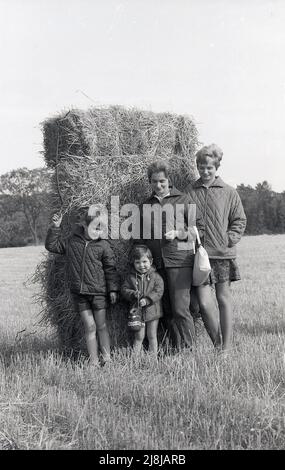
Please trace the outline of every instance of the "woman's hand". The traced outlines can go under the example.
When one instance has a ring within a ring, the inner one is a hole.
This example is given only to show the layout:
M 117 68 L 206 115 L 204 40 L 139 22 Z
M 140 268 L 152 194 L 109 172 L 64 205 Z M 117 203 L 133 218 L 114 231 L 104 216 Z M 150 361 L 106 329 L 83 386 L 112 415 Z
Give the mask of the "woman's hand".
M 169 232 L 165 233 L 165 237 L 167 240 L 171 240 L 171 241 L 175 239 L 177 236 L 177 231 L 175 230 L 170 230 Z
M 59 228 L 61 224 L 62 220 L 62 214 L 54 214 L 52 218 L 52 221 L 55 227 Z

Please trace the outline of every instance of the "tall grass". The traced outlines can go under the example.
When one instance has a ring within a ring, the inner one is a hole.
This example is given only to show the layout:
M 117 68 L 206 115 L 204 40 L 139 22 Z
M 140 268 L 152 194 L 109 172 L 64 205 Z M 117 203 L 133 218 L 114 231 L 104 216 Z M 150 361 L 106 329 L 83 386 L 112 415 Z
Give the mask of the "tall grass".
M 50 331 L 44 330 L 36 324 L 39 307 L 30 303 L 35 287 L 23 284 L 41 257 L 43 248 L 0 249 L 0 285 L 1 299 L 0 332 L 0 433 L 23 449 L 277 449 L 285 448 L 285 433 L 284 335 L 285 331 L 284 309 L 285 301 L 284 285 L 285 275 L 285 236 L 244 237 L 240 245 L 239 259 L 243 280 L 233 285 L 235 319 L 233 349 L 227 356 L 216 356 L 205 333 L 199 338 L 196 351 L 162 357 L 155 363 L 147 353 L 137 360 L 132 358 L 128 349 L 115 350 L 112 363 L 103 368 L 91 368 L 83 356 L 76 361 L 58 353 L 56 340 Z

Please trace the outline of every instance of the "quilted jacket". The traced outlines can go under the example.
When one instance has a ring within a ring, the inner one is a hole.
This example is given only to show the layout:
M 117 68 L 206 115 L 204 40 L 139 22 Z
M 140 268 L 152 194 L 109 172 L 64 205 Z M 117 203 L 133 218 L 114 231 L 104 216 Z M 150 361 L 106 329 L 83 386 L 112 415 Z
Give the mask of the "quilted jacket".
M 119 290 L 119 278 L 115 266 L 115 260 L 113 252 L 107 240 L 100 239 L 96 240 L 86 239 L 84 235 L 84 226 L 78 225 L 70 237 L 66 240 L 62 239 L 61 229 L 54 227 L 49 228 L 46 239 L 45 246 L 48 251 L 59 254 L 65 254 L 67 262 L 67 270 L 71 292 L 90 295 L 104 294 L 108 292 Z
M 199 224 L 199 232 L 201 232 L 201 241 L 211 259 L 232 259 L 236 257 L 236 245 L 243 235 L 246 225 L 246 218 L 240 198 L 236 190 L 224 182 L 219 176 L 215 180 L 209 188 L 203 185 L 201 178 L 197 180 L 194 184 L 187 187 L 186 191 L 194 202 L 202 215 L 202 218 Z
M 161 209 L 168 204 L 174 207 L 174 222 L 177 222 L 177 213 L 175 209 L 179 206 L 183 209 L 182 216 L 184 219 L 184 228 L 186 229 L 188 225 L 188 214 L 189 204 L 193 204 L 193 201 L 189 195 L 179 191 L 174 187 L 170 187 L 170 194 L 160 201 L 153 194 L 144 202 L 140 208 L 140 228 L 141 240 L 134 240 L 134 243 L 143 243 L 148 246 L 152 253 L 154 263 L 157 269 L 164 267 L 168 268 L 173 267 L 183 267 L 192 266 L 194 258 L 193 245 L 191 242 L 179 240 L 176 237 L 173 241 L 165 239 L 165 233 L 176 227 L 167 227 L 166 221 L 166 217 L 162 217 L 162 222 L 161 237 L 157 237 L 155 233 L 155 225 L 152 218 L 150 226 L 150 236 L 146 238 L 145 233 L 146 225 L 149 225 L 146 217 L 144 216 L 143 207 L 147 205 Z
M 150 321 L 162 317 L 163 313 L 161 304 L 161 300 L 164 290 L 164 283 L 162 277 L 158 274 L 153 266 L 152 266 L 146 274 L 139 274 L 133 268 L 127 276 L 122 285 L 121 291 L 122 297 L 126 300 L 133 306 L 137 306 L 137 296 L 136 291 L 140 292 L 139 298 L 148 298 L 150 304 L 143 308 L 144 321 Z

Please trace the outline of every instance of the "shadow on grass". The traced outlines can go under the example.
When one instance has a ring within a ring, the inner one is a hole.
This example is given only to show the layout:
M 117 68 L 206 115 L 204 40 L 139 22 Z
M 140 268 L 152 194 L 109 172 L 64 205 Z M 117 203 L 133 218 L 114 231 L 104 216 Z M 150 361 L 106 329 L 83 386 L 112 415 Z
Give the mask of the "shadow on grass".
M 251 336 L 261 336 L 265 334 L 272 334 L 277 335 L 284 334 L 285 332 L 285 322 L 281 322 L 275 323 L 274 322 L 268 323 L 262 323 L 254 322 L 256 323 L 244 324 L 236 324 L 235 327 L 235 331 L 236 331 L 243 334 Z
M 8 367 L 15 362 L 15 359 L 23 359 L 27 357 L 41 358 L 50 356 L 52 354 L 67 362 L 71 361 L 75 363 L 81 360 L 87 359 L 86 352 L 81 350 L 77 350 L 70 348 L 65 348 L 60 345 L 58 339 L 53 336 L 48 337 L 32 336 L 27 335 L 13 341 L 4 340 L 2 339 L 0 343 L 0 357 L 3 364 Z

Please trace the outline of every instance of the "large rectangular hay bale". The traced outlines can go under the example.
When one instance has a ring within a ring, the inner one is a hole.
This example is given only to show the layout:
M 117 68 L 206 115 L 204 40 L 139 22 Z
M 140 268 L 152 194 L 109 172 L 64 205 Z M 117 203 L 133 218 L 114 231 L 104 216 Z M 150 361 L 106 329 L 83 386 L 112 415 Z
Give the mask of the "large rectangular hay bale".
M 67 236 L 80 208 L 96 202 L 109 204 L 111 195 L 120 196 L 120 203 L 141 203 L 149 194 L 149 184 L 146 177 L 147 166 L 152 162 L 161 158 L 168 161 L 172 170 L 171 178 L 178 189 L 183 190 L 187 183 L 196 179 L 197 173 L 194 157 L 198 144 L 196 126 L 190 117 L 167 113 L 157 113 L 114 106 L 106 108 L 92 108 L 86 111 L 74 109 L 43 122 L 44 156 L 47 166 L 54 170 L 52 178 L 52 196 L 50 206 L 51 212 L 62 210 L 64 215 L 63 224 L 63 235 Z M 44 302 L 43 321 L 55 326 L 59 337 L 63 346 L 84 349 L 82 323 L 73 305 L 66 276 L 66 262 L 64 256 L 48 254 L 38 271 L 42 287 L 42 298 Z M 114 345 L 126 344 L 128 337 L 126 326 L 126 309 L 123 303 L 111 308 L 109 314 L 109 322 L 111 334 Z M 119 273 L 123 275 L 127 265 L 129 242 L 122 240 L 110 240 L 116 256 Z

